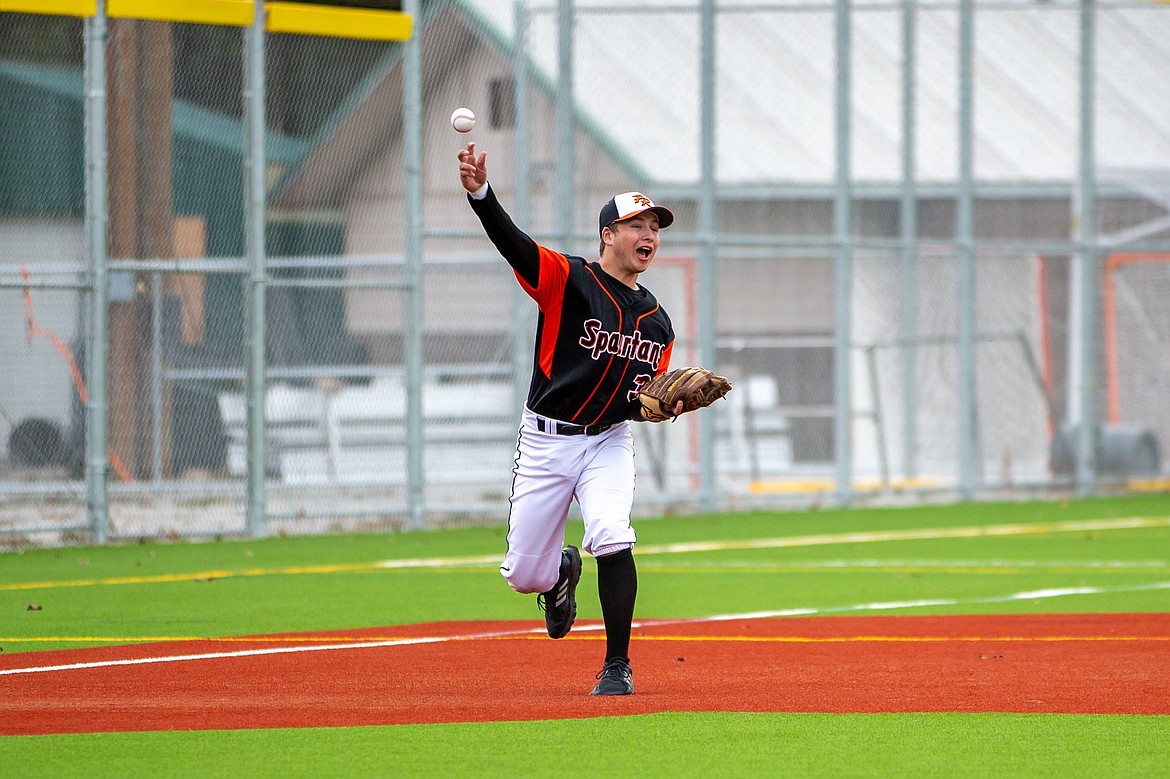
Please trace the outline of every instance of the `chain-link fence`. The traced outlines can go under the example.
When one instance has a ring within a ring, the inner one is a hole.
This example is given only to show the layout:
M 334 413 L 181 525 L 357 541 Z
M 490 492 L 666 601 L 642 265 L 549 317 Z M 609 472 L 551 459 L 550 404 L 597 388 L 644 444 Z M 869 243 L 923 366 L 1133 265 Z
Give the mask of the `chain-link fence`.
M 1022 488 L 1156 488 L 1167 471 L 1170 213 L 1170 5 L 1132 2 L 609 2 L 440 0 L 402 4 L 406 13 L 331 8 L 331 34 L 285 22 L 286 4 L 174 4 L 151 19 L 107 16 L 105 2 L 54 5 L 56 15 L 13 0 L 0 4 L 0 139 L 0 543 L 411 527 L 505 519 L 518 421 L 532 364 L 534 308 L 483 233 L 458 182 L 455 152 L 469 140 L 487 153 L 492 185 L 516 221 L 544 246 L 595 258 L 597 209 L 614 193 L 639 188 L 678 216 L 644 282 L 667 306 L 678 337 L 673 364 L 703 363 L 730 377 L 736 390 L 710 410 L 669 425 L 637 425 L 639 512 L 937 495 L 968 500 Z M 446 118 L 463 105 L 479 116 L 470 135 L 455 134 Z

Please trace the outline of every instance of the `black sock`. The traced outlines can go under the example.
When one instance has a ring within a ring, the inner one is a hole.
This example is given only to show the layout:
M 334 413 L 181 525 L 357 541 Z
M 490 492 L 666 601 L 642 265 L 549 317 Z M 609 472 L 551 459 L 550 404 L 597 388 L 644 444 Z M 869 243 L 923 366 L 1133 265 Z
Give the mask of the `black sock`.
M 597 558 L 598 580 L 598 592 L 606 633 L 606 661 L 618 657 L 629 658 L 629 648 L 637 587 L 637 572 L 631 548 L 616 553 Z

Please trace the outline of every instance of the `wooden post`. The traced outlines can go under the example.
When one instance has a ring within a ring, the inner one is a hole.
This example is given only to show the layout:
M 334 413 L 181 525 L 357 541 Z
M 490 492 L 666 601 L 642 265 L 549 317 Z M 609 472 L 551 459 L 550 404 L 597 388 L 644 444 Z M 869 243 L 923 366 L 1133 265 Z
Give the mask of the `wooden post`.
M 109 70 L 109 252 L 112 259 L 166 259 L 174 256 L 173 195 L 173 138 L 171 117 L 173 52 L 171 23 L 111 19 Z M 115 284 L 109 311 L 110 446 L 133 476 L 140 476 L 150 459 L 149 390 L 149 312 L 148 284 L 136 277 L 131 288 Z

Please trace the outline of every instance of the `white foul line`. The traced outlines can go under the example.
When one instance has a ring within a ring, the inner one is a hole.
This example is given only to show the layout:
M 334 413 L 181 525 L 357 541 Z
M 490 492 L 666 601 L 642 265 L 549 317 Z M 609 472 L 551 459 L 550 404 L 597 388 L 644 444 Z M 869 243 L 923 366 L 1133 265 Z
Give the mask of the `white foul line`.
M 1026 591 L 1000 596 L 964 600 L 952 599 L 930 599 L 907 601 L 881 602 L 822 608 L 810 607 L 682 619 L 636 621 L 633 627 L 642 627 L 796 616 L 810 616 L 855 611 L 879 611 L 932 606 L 947 606 L 994 603 L 1071 596 L 1170 589 L 1169 581 L 1140 585 L 1109 587 L 1073 587 Z M 544 633 L 541 628 L 450 636 L 409 638 L 378 641 L 268 648 L 262 649 L 104 661 L 0 670 L 0 676 L 98 668 L 233 658 L 306 652 L 366 649 L 439 643 L 468 640 L 519 637 Z M 602 625 L 579 627 L 578 631 L 601 631 Z
M 377 648 L 418 645 L 451 641 L 516 636 L 543 631 L 533 629 L 442 637 L 424 637 L 364 642 L 312 645 L 305 645 L 248 650 L 102 661 L 0 670 L 0 675 L 9 675 L 68 670 L 76 670 L 120 666 L 144 665 L 148 664 L 245 657 L 306 652 Z

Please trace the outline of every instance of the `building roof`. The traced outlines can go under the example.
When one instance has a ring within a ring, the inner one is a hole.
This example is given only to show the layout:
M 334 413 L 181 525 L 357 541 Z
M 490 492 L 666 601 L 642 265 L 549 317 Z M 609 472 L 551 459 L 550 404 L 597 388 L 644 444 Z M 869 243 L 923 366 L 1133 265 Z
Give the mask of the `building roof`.
M 172 101 L 172 118 L 175 136 L 181 139 L 197 141 L 241 154 L 245 152 L 245 128 L 240 120 L 181 99 Z M 80 107 L 83 96 L 83 73 L 79 68 L 0 60 L 0 85 L 9 84 L 25 86 L 41 95 L 64 99 Z M 287 161 L 301 156 L 306 149 L 303 140 L 270 130 L 265 138 L 267 156 L 274 161 Z M 11 105 L 10 110 L 28 110 L 25 106 Z M 80 138 L 80 128 L 75 128 L 77 132 Z
M 835 173 L 835 6 L 833 2 L 718 0 L 716 25 L 716 171 L 721 187 L 831 184 Z M 699 179 L 699 70 L 700 30 L 697 0 L 593 0 L 575 10 L 575 106 L 583 120 L 605 136 L 622 158 L 636 161 L 642 178 L 662 186 L 691 186 Z M 977 3 L 974 27 L 974 175 L 982 183 L 1068 182 L 1076 178 L 1079 158 L 1079 2 L 1010 2 Z M 1170 170 L 1170 30 L 1170 4 L 1099 2 L 1096 20 L 1096 152 L 1099 172 Z M 901 179 L 902 27 L 900 3 L 855 3 L 852 21 L 852 170 L 857 182 L 894 183 Z M 959 178 L 958 15 L 954 0 L 922 5 L 916 13 L 916 177 L 919 182 L 947 184 Z M 556 84 L 557 0 L 529 0 L 529 51 L 539 79 Z M 514 44 L 515 5 L 502 0 L 451 0 L 505 48 Z

